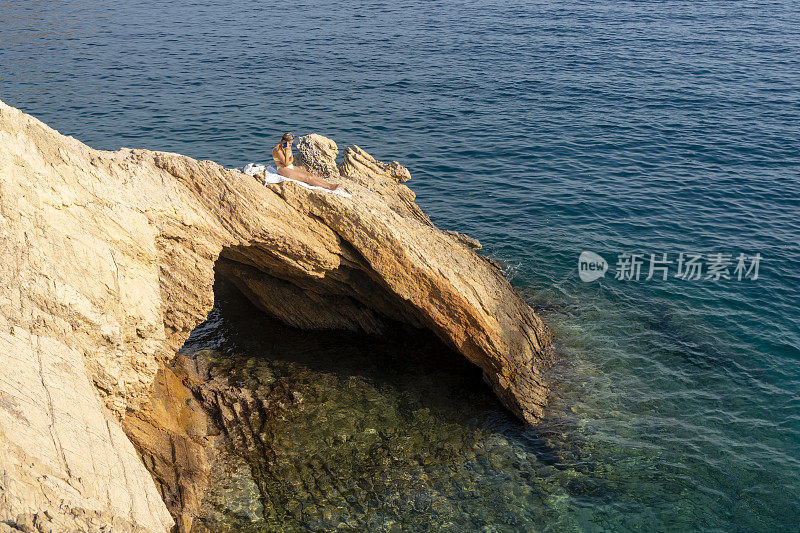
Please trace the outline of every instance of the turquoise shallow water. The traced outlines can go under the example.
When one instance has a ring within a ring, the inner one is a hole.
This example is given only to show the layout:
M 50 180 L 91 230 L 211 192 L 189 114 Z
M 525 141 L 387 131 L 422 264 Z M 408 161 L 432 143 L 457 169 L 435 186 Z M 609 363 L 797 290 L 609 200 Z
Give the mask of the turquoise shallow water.
M 480 479 L 505 476 L 502 485 L 483 484 L 481 510 L 476 527 L 650 530 L 791 530 L 800 522 L 800 338 L 797 303 L 800 298 L 800 9 L 795 2 L 642 1 L 550 2 L 365 2 L 357 6 L 308 1 L 272 6 L 260 3 L 160 2 L 119 3 L 71 1 L 0 3 L 0 98 L 95 147 L 113 149 L 123 146 L 170 150 L 231 165 L 262 159 L 282 131 L 323 133 L 343 145 L 355 143 L 382 160 L 397 159 L 410 168 L 420 204 L 439 226 L 479 237 L 486 253 L 510 264 L 514 283 L 555 331 L 560 362 L 552 371 L 554 392 L 551 421 L 533 436 L 510 423 L 476 422 L 491 438 L 503 438 L 524 457 L 483 468 Z M 613 264 L 621 252 L 762 254 L 760 277 L 754 281 L 620 281 L 611 277 L 585 284 L 577 276 L 577 258 L 582 250 L 596 251 Z M 558 451 L 554 477 L 547 478 L 541 454 L 526 455 L 543 434 Z M 538 498 L 506 498 L 507 494 L 533 485 Z M 550 480 L 530 484 L 529 468 Z M 447 502 L 468 496 L 441 489 Z M 574 483 L 564 472 L 582 473 Z

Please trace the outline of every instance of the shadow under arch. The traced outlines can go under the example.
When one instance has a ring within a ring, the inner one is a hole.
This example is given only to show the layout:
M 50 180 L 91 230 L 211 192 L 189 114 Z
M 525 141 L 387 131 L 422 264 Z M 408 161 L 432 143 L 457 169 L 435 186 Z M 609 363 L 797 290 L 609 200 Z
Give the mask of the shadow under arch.
M 127 419 L 124 426 L 158 485 L 180 531 L 271 531 L 277 528 L 328 529 L 343 523 L 360 530 L 376 527 L 380 517 L 413 523 L 443 500 L 456 514 L 464 497 L 462 483 L 485 485 L 487 494 L 502 490 L 484 481 L 498 475 L 495 457 L 509 455 L 509 447 L 533 461 L 552 461 L 553 451 L 505 409 L 481 376 L 481 370 L 445 344 L 431 332 L 383 316 L 380 334 L 339 330 L 304 330 L 281 322 L 243 293 L 241 278 L 252 267 L 236 262 L 242 251 L 226 249 L 215 266 L 214 306 L 205 321 L 195 328 L 174 360 L 159 372 L 154 390 L 155 406 Z M 266 273 L 261 266 L 257 274 L 288 295 L 310 290 Z M 487 516 L 503 509 L 485 506 Z M 525 432 L 526 436 L 508 444 L 508 439 Z M 345 305 L 362 305 L 351 297 Z M 259 258 L 261 265 L 269 265 L 269 258 Z M 352 308 L 342 316 L 354 317 Z

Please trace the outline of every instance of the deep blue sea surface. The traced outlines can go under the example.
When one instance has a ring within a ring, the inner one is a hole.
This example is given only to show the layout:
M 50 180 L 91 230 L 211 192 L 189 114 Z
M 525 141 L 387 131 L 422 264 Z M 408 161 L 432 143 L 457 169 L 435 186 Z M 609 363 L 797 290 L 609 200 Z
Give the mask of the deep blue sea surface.
M 321 133 L 344 145 L 357 144 L 381 160 L 398 160 L 410 169 L 418 202 L 439 227 L 468 233 L 483 242 L 485 253 L 508 264 L 515 285 L 551 326 L 557 346 L 551 417 L 542 427 L 523 431 L 501 414 L 482 418 L 482 429 L 518 451 L 545 435 L 559 457 L 556 461 L 518 460 L 485 467 L 469 489 L 490 512 L 446 516 L 426 506 L 430 527 L 456 523 L 463 530 L 653 530 L 786 531 L 800 528 L 800 219 L 800 4 L 794 1 L 679 0 L 326 2 L 321 0 L 291 2 L 113 1 L 64 0 L 0 2 L 0 99 L 97 148 L 140 147 L 178 152 L 232 166 L 265 159 L 281 132 Z M 676 261 L 679 253 L 700 253 L 707 269 L 710 255 L 730 254 L 729 279 L 686 280 L 674 277 L 646 280 L 651 253 Z M 578 255 L 586 249 L 604 256 L 611 268 L 604 278 L 587 284 L 578 278 Z M 621 253 L 645 254 L 640 280 L 614 279 Z M 761 254 L 758 279 L 735 279 L 736 257 Z

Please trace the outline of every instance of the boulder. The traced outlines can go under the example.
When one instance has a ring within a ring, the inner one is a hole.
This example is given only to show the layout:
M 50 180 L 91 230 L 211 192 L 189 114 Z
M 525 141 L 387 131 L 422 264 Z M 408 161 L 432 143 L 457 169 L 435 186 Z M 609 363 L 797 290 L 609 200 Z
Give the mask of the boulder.
M 336 160 L 338 153 L 338 148 L 336 144 L 333 140 L 317 134 L 310 134 L 299 138 L 296 147 L 295 164 L 302 166 L 320 176 L 325 178 L 338 177 L 339 173 L 336 164 Z

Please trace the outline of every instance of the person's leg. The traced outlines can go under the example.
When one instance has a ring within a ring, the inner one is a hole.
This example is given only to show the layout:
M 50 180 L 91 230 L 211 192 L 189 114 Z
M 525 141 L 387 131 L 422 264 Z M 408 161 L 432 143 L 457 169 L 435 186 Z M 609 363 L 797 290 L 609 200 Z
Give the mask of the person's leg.
M 338 188 L 338 186 L 330 183 L 305 170 L 298 168 L 289 169 L 285 167 L 278 168 L 278 173 L 282 176 L 301 181 L 310 185 L 326 188 L 330 190 L 334 190 Z
M 298 173 L 301 177 L 297 178 L 311 185 L 316 186 L 327 188 L 331 190 L 335 190 L 339 185 L 332 184 L 326 180 L 316 175 L 301 168 L 301 169 L 296 168 L 293 170 L 298 171 Z

